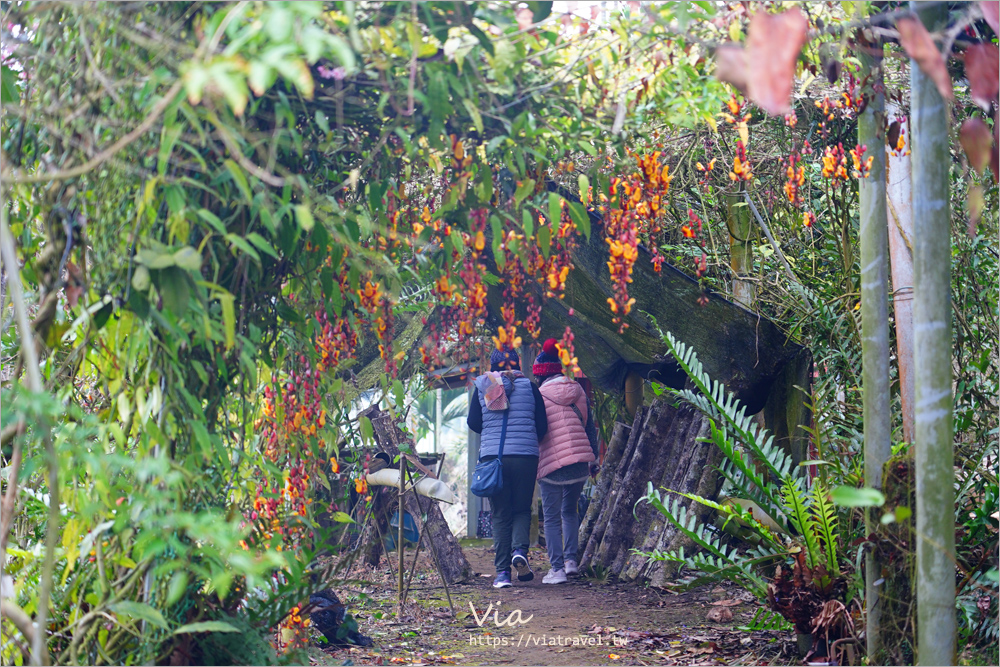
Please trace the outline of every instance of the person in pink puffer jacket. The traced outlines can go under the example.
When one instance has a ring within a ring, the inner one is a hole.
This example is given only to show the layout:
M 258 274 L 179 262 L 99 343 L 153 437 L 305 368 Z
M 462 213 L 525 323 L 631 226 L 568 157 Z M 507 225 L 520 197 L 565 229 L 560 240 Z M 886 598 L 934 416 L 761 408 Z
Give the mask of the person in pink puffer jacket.
M 596 430 L 592 426 L 587 396 L 582 386 L 573 379 L 564 375 L 554 339 L 547 339 L 543 346 L 543 351 L 536 359 L 532 371 L 540 385 L 539 390 L 545 403 L 548 431 L 539 444 L 538 477 L 543 506 L 544 530 L 551 569 L 542 580 L 544 584 L 566 583 L 568 574 L 578 574 L 579 526 L 578 501 L 592 464 L 597 458 Z

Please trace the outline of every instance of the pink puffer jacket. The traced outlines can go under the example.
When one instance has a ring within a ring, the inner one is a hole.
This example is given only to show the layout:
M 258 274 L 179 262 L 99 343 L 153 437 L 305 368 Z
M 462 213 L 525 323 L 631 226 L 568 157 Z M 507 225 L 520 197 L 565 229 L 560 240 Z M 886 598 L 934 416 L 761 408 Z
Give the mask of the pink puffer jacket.
M 545 402 L 548 425 L 548 432 L 539 444 L 539 461 L 537 477 L 540 479 L 561 468 L 574 463 L 595 461 L 595 457 L 587 436 L 583 422 L 572 409 L 571 404 L 576 406 L 584 420 L 588 417 L 586 395 L 580 384 L 564 376 L 557 376 L 543 382 L 539 389 Z

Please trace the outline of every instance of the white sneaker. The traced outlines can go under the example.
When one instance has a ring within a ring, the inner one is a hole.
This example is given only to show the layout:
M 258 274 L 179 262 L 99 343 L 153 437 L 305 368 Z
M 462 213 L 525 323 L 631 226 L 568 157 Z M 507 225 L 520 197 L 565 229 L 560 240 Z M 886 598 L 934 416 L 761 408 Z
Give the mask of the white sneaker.
M 567 559 L 564 563 L 564 567 L 566 575 L 579 575 L 579 570 L 578 563 L 574 560 Z
M 543 577 L 542 584 L 557 584 L 566 583 L 568 581 L 565 570 L 561 569 L 556 570 L 551 570 Z

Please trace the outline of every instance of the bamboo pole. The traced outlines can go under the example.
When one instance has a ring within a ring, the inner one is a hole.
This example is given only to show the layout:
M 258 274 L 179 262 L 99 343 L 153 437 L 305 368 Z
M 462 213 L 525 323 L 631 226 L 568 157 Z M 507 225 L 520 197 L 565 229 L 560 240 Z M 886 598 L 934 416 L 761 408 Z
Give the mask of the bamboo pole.
M 870 82 L 865 91 L 869 98 L 868 105 L 858 120 L 859 144 L 867 147 L 866 155 L 873 157 L 870 175 L 860 180 L 860 236 L 864 451 L 866 486 L 879 489 L 882 485 L 882 470 L 891 453 L 891 426 L 889 374 L 889 339 L 887 287 L 888 241 L 886 206 L 886 157 L 884 131 L 884 97 L 881 55 L 862 48 L 858 54 L 862 65 L 860 79 Z M 868 656 L 876 655 L 880 639 L 880 620 L 879 589 L 876 583 L 881 577 L 882 565 L 872 549 L 866 552 L 866 637 Z M 865 514 L 866 532 L 870 535 L 876 532 L 879 522 L 875 508 L 867 508 Z M 880 41 L 873 49 L 878 52 L 882 46 Z
M 903 421 L 903 437 L 905 442 L 912 443 L 914 438 L 914 398 L 915 394 L 913 372 L 913 252 L 912 246 L 913 228 L 913 217 L 911 199 L 911 169 L 910 156 L 905 153 L 897 156 L 891 155 L 887 156 L 887 194 L 889 244 L 891 259 L 890 263 L 893 291 L 893 306 L 898 372 Z M 897 105 L 889 103 L 887 109 L 889 123 L 903 112 Z M 908 145 L 911 126 L 907 122 L 906 131 Z
M 752 229 L 749 207 L 745 203 L 741 204 L 741 197 L 738 191 L 726 194 L 728 225 L 730 239 L 731 257 L 730 263 L 733 274 L 733 293 L 734 301 L 750 310 L 755 297 L 755 287 L 753 281 L 746 279 L 748 275 L 753 273 L 753 243 L 750 237 Z
M 954 665 L 956 650 L 954 498 L 950 279 L 951 257 L 949 191 L 949 107 L 932 80 L 911 59 L 912 166 L 913 188 L 915 293 L 913 318 L 915 338 L 915 427 L 917 567 L 918 665 Z M 943 30 L 948 18 L 947 5 L 928 2 L 910 2 L 929 31 Z
M 399 476 L 400 482 L 398 496 L 398 508 L 397 512 L 398 522 L 397 544 L 398 566 L 398 610 L 397 615 L 401 617 L 403 613 L 404 599 L 405 548 L 404 545 L 404 515 L 405 517 L 404 505 L 406 460 L 402 453 L 399 454 Z

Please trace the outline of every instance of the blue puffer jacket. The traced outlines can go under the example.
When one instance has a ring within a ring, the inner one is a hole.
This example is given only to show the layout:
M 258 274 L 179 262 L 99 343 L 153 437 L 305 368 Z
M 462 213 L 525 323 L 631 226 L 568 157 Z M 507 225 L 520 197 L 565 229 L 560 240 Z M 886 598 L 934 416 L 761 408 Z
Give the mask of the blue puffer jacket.
M 523 376 L 515 378 L 512 386 L 509 378 L 504 374 L 503 380 L 509 403 L 509 414 L 503 455 L 517 455 L 538 456 L 539 451 L 535 420 L 535 401 L 530 380 Z M 504 411 L 491 411 L 486 408 L 485 397 L 488 382 L 485 374 L 478 377 L 475 381 L 482 413 L 482 424 L 480 456 L 498 455 Z

